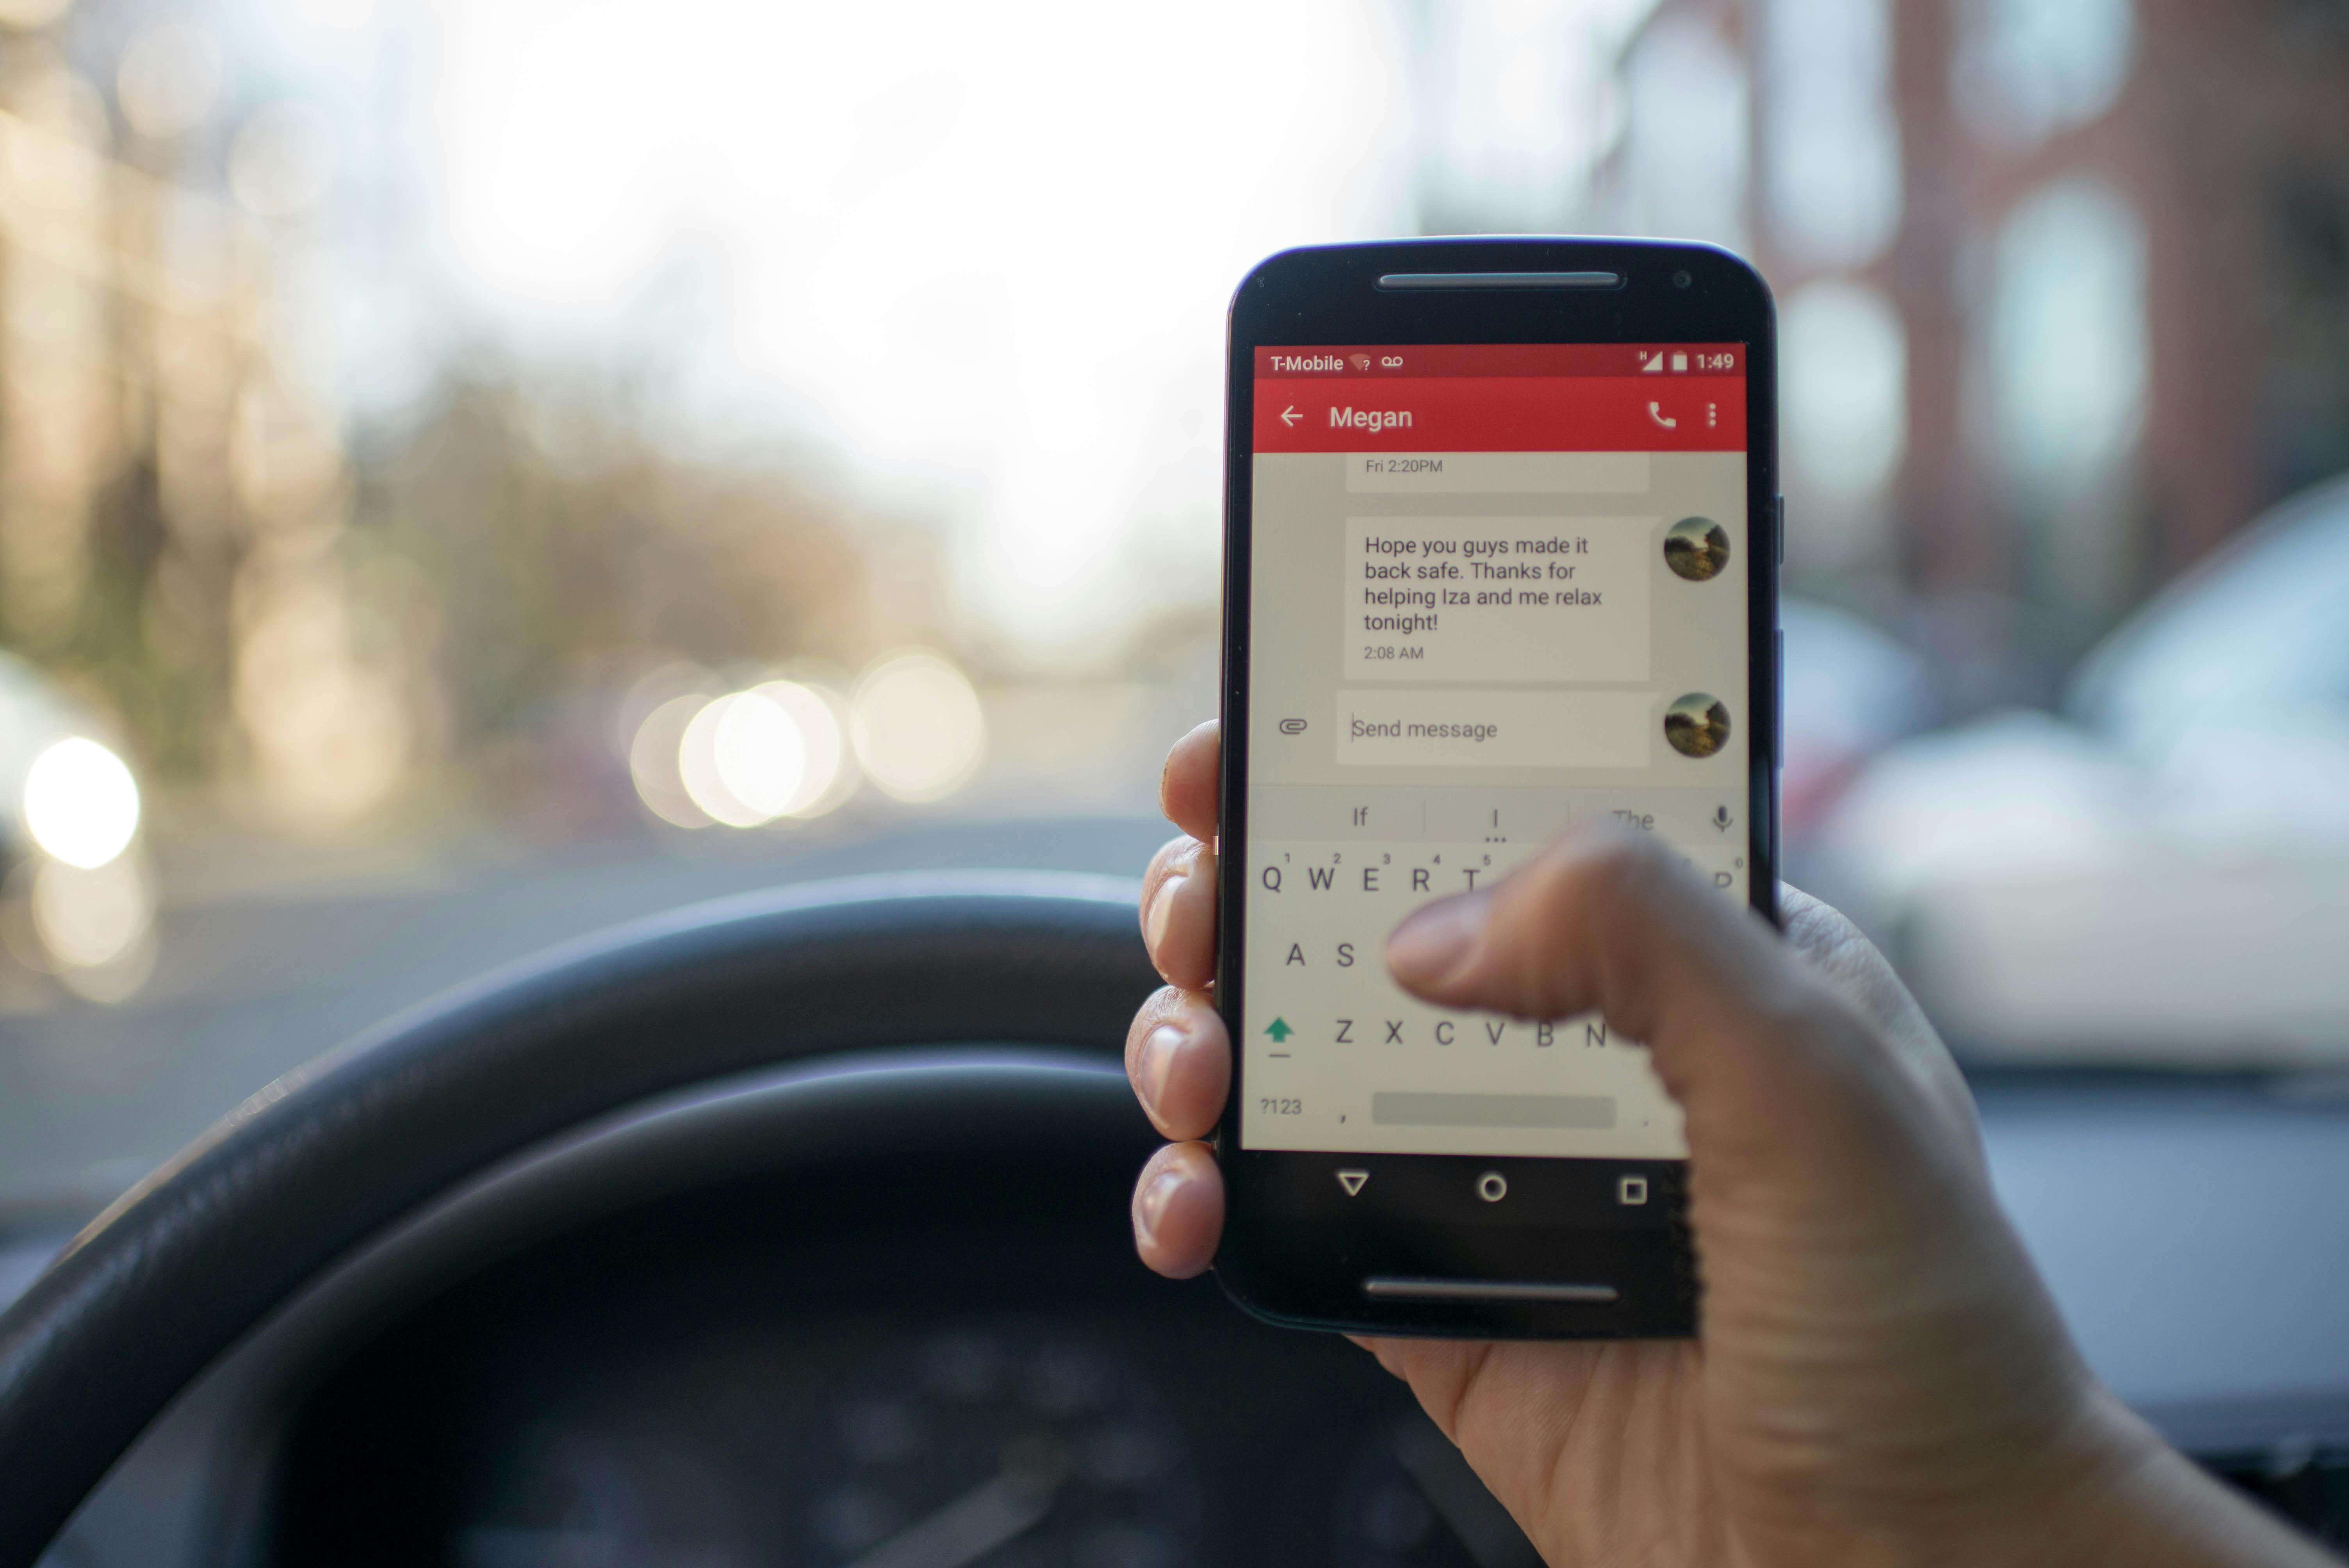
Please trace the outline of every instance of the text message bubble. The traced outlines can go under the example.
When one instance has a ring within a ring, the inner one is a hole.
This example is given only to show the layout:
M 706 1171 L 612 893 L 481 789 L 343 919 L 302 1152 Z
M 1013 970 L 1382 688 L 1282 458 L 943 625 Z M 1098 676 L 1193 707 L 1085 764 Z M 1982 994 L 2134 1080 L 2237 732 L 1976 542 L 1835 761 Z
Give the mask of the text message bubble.
M 1346 525 L 1343 671 L 1348 679 L 1623 683 L 1647 680 L 1650 667 L 1649 588 L 1656 518 L 1352 518 Z
M 1337 695 L 1335 759 L 1340 765 L 1364 766 L 1640 769 L 1649 765 L 1658 695 L 1646 692 L 1597 692 L 1356 689 Z

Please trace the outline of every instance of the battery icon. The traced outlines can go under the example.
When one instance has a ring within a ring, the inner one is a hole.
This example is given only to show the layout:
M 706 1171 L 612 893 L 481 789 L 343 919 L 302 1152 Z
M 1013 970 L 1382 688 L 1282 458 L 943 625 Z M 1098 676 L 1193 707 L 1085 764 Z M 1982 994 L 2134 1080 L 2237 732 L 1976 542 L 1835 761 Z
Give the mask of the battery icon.
M 1682 351 L 1672 354 L 1671 362 L 1671 368 L 1674 373 L 1685 373 L 1688 367 L 1688 355 Z

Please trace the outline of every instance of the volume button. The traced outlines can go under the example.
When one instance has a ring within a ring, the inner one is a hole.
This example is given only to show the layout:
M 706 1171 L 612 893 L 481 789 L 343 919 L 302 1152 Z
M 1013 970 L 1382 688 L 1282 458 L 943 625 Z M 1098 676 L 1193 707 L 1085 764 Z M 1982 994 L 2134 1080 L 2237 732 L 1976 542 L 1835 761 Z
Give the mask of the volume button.
M 1786 527 L 1785 517 L 1785 500 L 1782 494 L 1775 499 L 1776 562 L 1781 568 L 1785 564 Z
M 1775 767 L 1784 768 L 1785 718 L 1785 662 L 1783 628 L 1775 632 L 1775 677 L 1774 683 L 1774 699 L 1772 761 Z

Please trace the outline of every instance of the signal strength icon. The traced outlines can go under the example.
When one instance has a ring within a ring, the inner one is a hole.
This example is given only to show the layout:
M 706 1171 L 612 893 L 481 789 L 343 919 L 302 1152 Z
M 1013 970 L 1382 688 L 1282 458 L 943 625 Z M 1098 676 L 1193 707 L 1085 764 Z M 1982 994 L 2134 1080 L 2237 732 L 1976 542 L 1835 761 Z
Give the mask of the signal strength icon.
M 1662 349 L 1644 355 L 1640 368 L 1642 374 L 1661 374 L 1664 369 L 1665 353 Z
M 1357 354 L 1350 356 L 1350 364 L 1359 373 L 1365 373 L 1371 367 L 1371 359 L 1370 356 L 1362 354 Z

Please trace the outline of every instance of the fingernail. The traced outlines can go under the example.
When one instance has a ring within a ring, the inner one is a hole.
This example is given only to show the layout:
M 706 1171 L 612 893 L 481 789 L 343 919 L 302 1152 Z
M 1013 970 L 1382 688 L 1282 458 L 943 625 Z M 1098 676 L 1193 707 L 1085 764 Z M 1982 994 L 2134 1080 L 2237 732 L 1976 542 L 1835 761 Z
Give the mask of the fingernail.
M 1189 1036 L 1174 1025 L 1160 1025 L 1145 1037 L 1139 1053 L 1135 1075 L 1136 1088 L 1148 1110 L 1154 1116 L 1159 1113 L 1164 1090 L 1179 1053 Z
M 1464 959 L 1482 934 L 1489 917 L 1489 897 L 1478 892 L 1429 904 L 1405 920 L 1390 936 L 1386 949 L 1387 964 L 1397 979 L 1406 985 L 1430 983 L 1451 972 Z
M 1176 894 L 1187 879 L 1183 875 L 1169 876 L 1161 885 L 1147 913 L 1145 935 L 1154 956 L 1163 944 L 1171 919 Z
M 1174 1171 L 1162 1171 L 1144 1184 L 1137 1194 L 1133 1207 L 1133 1222 L 1137 1243 L 1144 1247 L 1154 1243 L 1156 1232 L 1167 1209 L 1187 1178 Z

